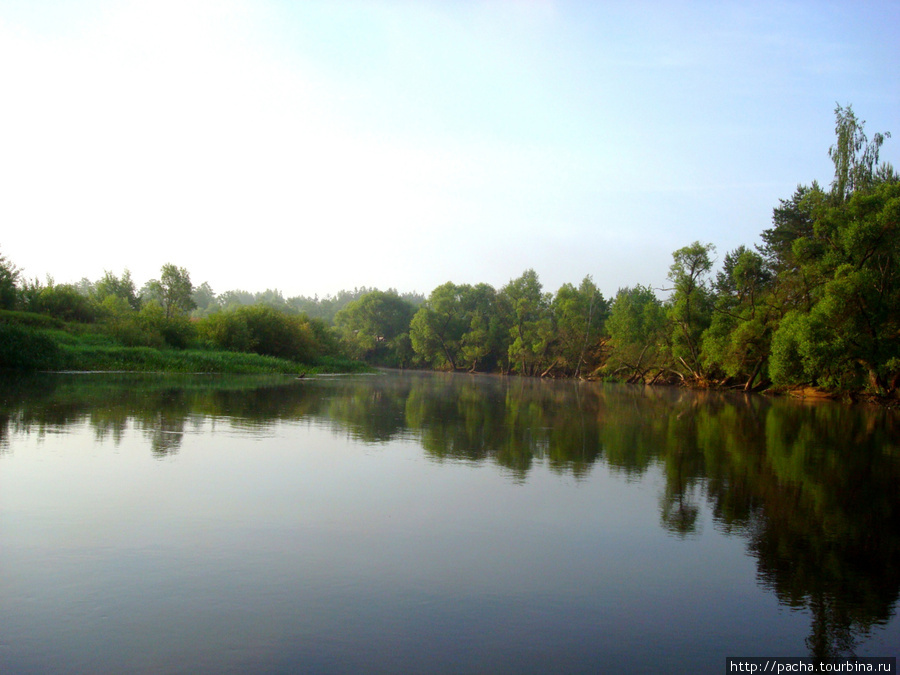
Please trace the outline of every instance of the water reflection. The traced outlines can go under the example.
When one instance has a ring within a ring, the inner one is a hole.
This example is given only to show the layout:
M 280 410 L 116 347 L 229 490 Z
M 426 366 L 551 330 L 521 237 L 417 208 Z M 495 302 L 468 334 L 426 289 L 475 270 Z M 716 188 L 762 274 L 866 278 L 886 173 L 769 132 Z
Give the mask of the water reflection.
M 142 432 L 156 458 L 177 454 L 187 436 L 207 422 L 261 435 L 285 421 L 305 420 L 368 444 L 383 444 L 395 439 L 414 439 L 433 462 L 493 463 L 515 482 L 526 482 L 536 463 L 580 481 L 600 464 L 630 480 L 640 478 L 652 467 L 661 467 L 665 480 L 658 497 L 660 526 L 679 539 L 699 535 L 702 507 L 710 508 L 716 529 L 743 537 L 757 564 L 758 581 L 786 606 L 810 612 L 811 624 L 807 647 L 815 657 L 850 655 L 874 628 L 891 620 L 900 590 L 900 513 L 897 490 L 900 461 L 898 415 L 890 411 L 678 390 L 492 377 L 412 374 L 295 381 L 283 378 L 226 378 L 86 375 L 24 376 L 3 380 L 0 401 L 0 453 L 12 451 L 12 437 L 64 433 L 67 427 L 88 424 L 97 439 L 119 443 L 130 427 Z

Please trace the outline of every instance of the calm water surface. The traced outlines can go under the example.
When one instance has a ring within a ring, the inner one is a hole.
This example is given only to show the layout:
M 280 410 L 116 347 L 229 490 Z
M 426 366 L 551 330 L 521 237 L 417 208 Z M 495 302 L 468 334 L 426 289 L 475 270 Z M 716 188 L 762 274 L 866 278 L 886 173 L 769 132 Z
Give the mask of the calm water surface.
M 50 375 L 0 380 L 0 673 L 59 672 L 418 672 L 725 672 L 725 656 L 898 656 L 900 623 L 895 615 L 900 584 L 900 430 L 896 411 L 651 388 L 491 377 L 385 373 L 373 376 L 298 380 L 104 375 Z

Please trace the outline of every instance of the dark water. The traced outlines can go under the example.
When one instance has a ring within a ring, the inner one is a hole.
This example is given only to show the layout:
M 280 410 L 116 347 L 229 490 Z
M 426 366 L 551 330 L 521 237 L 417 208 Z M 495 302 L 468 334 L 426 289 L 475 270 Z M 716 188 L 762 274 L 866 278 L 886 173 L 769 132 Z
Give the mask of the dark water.
M 900 584 L 900 425 L 895 411 L 650 388 L 506 378 L 387 373 L 382 375 L 310 380 L 89 375 L 47 376 L 0 380 L 0 672 L 323 672 L 699 672 L 724 673 L 726 656 L 897 656 L 900 624 L 895 615 Z

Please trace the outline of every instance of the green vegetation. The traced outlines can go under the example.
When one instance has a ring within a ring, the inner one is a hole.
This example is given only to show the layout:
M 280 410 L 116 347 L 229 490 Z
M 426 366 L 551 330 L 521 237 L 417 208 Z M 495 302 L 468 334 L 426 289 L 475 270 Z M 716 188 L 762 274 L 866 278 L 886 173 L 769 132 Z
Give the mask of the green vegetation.
M 418 309 L 409 327 L 415 363 L 440 369 L 493 370 L 543 376 L 591 376 L 639 382 L 739 387 L 747 391 L 773 386 L 785 389 L 814 387 L 829 391 L 896 399 L 900 393 L 900 179 L 891 165 L 879 161 L 879 149 L 889 134 L 875 134 L 870 142 L 851 107 L 836 107 L 836 143 L 828 150 L 836 171 L 829 191 L 816 184 L 799 186 L 793 196 L 774 209 L 771 228 L 761 232 L 762 244 L 754 250 L 743 245 L 725 254 L 721 269 L 713 277 L 715 246 L 697 241 L 674 252 L 668 278 L 670 295 L 662 300 L 647 286 L 620 289 L 609 304 L 586 277 L 579 289 L 567 283 L 553 296 L 544 292 L 533 269 L 498 290 L 481 288 L 482 303 L 475 309 L 472 287 L 448 283 L 438 287 Z
M 789 200 L 781 200 L 755 251 L 743 245 L 727 253 L 714 277 L 715 246 L 697 241 L 674 252 L 666 299 L 647 286 L 620 289 L 610 303 L 587 276 L 578 287 L 566 283 L 554 294 L 545 292 L 535 271 L 530 269 L 498 290 L 488 285 L 442 284 L 425 297 L 363 288 L 322 299 L 303 297 L 287 299 L 276 289 L 255 294 L 233 289 L 217 296 L 206 282 L 195 288 L 186 269 L 167 264 L 138 294 L 127 270 L 120 278 L 109 272 L 97 283 L 61 284 L 21 281 L 19 270 L 0 255 L 0 310 L 20 310 L 3 316 L 5 341 L 0 351 L 0 367 L 35 368 L 66 362 L 71 368 L 146 361 L 140 349 L 179 353 L 164 357 L 179 365 L 187 353 L 230 352 L 285 359 L 294 368 L 313 364 L 347 365 L 352 358 L 377 366 L 512 373 L 531 376 L 610 378 L 637 382 L 739 387 L 748 391 L 768 387 L 809 388 L 894 399 L 900 395 L 900 179 L 891 165 L 879 162 L 879 151 L 888 134 L 875 134 L 870 142 L 851 108 L 836 107 L 836 143 L 828 150 L 836 171 L 829 191 L 816 184 L 800 185 Z M 80 337 L 78 347 L 51 330 Z M 105 347 L 86 339 L 90 333 L 108 341 Z
M 239 306 L 197 318 L 188 314 L 198 304 L 192 299 L 193 288 L 187 271 L 169 264 L 163 266 L 160 280 L 153 280 L 138 294 L 127 270 L 120 278 L 108 271 L 95 285 L 84 280 L 79 285 L 34 282 L 19 283 L 19 271 L 0 255 L 0 282 L 5 283 L 4 306 L 17 309 L 0 309 L 0 368 L 19 370 L 50 370 L 172 372 L 285 373 L 360 372 L 368 367 L 348 357 L 330 329 L 322 321 L 264 305 Z
M 0 325 L 0 364 L 7 368 L 23 370 L 38 369 L 53 369 L 62 363 L 61 351 L 59 345 L 44 331 L 25 325 L 18 325 L 2 321 Z
M 241 307 L 212 314 L 197 322 L 197 333 L 216 348 L 221 350 L 252 353 L 303 362 L 309 362 L 324 354 L 334 354 L 337 350 L 336 342 L 321 321 L 309 319 L 302 315 L 290 315 L 265 305 L 254 305 Z
M 366 370 L 365 365 L 337 354 L 324 354 L 300 360 L 242 351 L 201 348 L 178 349 L 170 347 L 126 346 L 109 333 L 90 332 L 90 327 L 67 324 L 63 328 L 39 327 L 47 317 L 28 313 L 0 311 L 0 362 L 3 368 L 19 370 L 88 371 L 132 371 L 143 372 L 263 374 L 272 373 L 311 374 L 333 372 L 358 372 Z M 104 330 L 101 325 L 94 330 Z
M 607 328 L 615 347 L 606 365 L 610 375 L 626 377 L 629 382 L 645 381 L 655 372 L 649 382 L 655 382 L 664 372 L 665 357 L 667 353 L 667 326 L 665 309 L 651 288 L 639 285 L 632 288 L 620 289 L 612 303 Z
M 403 367 L 410 364 L 412 352 L 408 331 L 414 311 L 413 306 L 394 292 L 373 291 L 351 302 L 335 316 L 335 324 L 342 341 L 351 356 L 377 365 L 391 367 Z
M 498 319 L 497 292 L 487 284 L 480 284 L 476 286 L 458 285 L 449 282 L 436 288 L 416 312 L 409 327 L 412 346 L 419 359 L 435 369 L 463 369 L 474 371 L 483 368 L 494 369 L 497 365 L 496 356 L 502 343 L 501 325 Z
M 674 252 L 668 278 L 670 296 L 662 300 L 647 286 L 620 289 L 610 304 L 605 301 L 587 277 L 579 289 L 567 283 L 554 296 L 544 293 L 533 269 L 491 294 L 485 313 L 476 312 L 469 297 L 473 288 L 449 283 L 437 288 L 416 313 L 409 327 L 416 362 L 440 369 L 497 370 L 528 375 L 592 376 L 637 382 L 739 387 L 747 391 L 770 387 L 786 389 L 815 387 L 830 392 L 867 395 L 895 400 L 900 394 L 900 180 L 891 165 L 879 162 L 879 149 L 889 134 L 876 134 L 870 143 L 851 108 L 836 107 L 836 144 L 828 151 L 836 169 L 830 190 L 802 185 L 773 211 L 773 227 L 762 232 L 762 244 L 753 250 L 743 245 L 725 254 L 721 270 L 713 277 L 715 246 L 697 241 Z M 477 360 L 466 359 L 464 345 L 481 345 Z

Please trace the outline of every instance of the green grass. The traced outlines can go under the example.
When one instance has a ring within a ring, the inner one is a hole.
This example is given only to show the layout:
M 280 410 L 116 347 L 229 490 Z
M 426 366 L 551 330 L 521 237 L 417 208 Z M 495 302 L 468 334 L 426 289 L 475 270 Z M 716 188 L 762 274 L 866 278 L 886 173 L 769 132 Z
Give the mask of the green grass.
M 28 326 L 36 328 L 55 328 L 62 329 L 66 326 L 62 320 L 45 315 L 30 312 L 7 310 L 0 310 L 0 323 L 11 324 L 21 326 Z
M 94 330 L 90 326 L 60 323 L 54 320 L 44 321 L 46 317 L 20 312 L 1 312 L 0 317 L 0 368 L 16 370 L 69 371 L 115 371 L 181 373 L 278 374 L 314 374 L 364 372 L 370 369 L 364 364 L 340 357 L 324 357 L 308 364 L 250 353 L 220 351 L 209 349 L 185 349 L 124 346 L 108 334 Z
M 53 369 L 60 362 L 61 354 L 59 345 L 47 331 L 24 325 L 9 323 L 0 320 L 0 367 L 19 370 Z
M 91 371 L 122 371 L 145 372 L 266 374 L 271 373 L 297 374 L 307 372 L 307 366 L 286 360 L 252 354 L 198 350 L 157 349 L 146 347 L 103 346 L 86 344 L 65 344 L 60 346 L 62 357 L 60 365 L 62 370 Z

